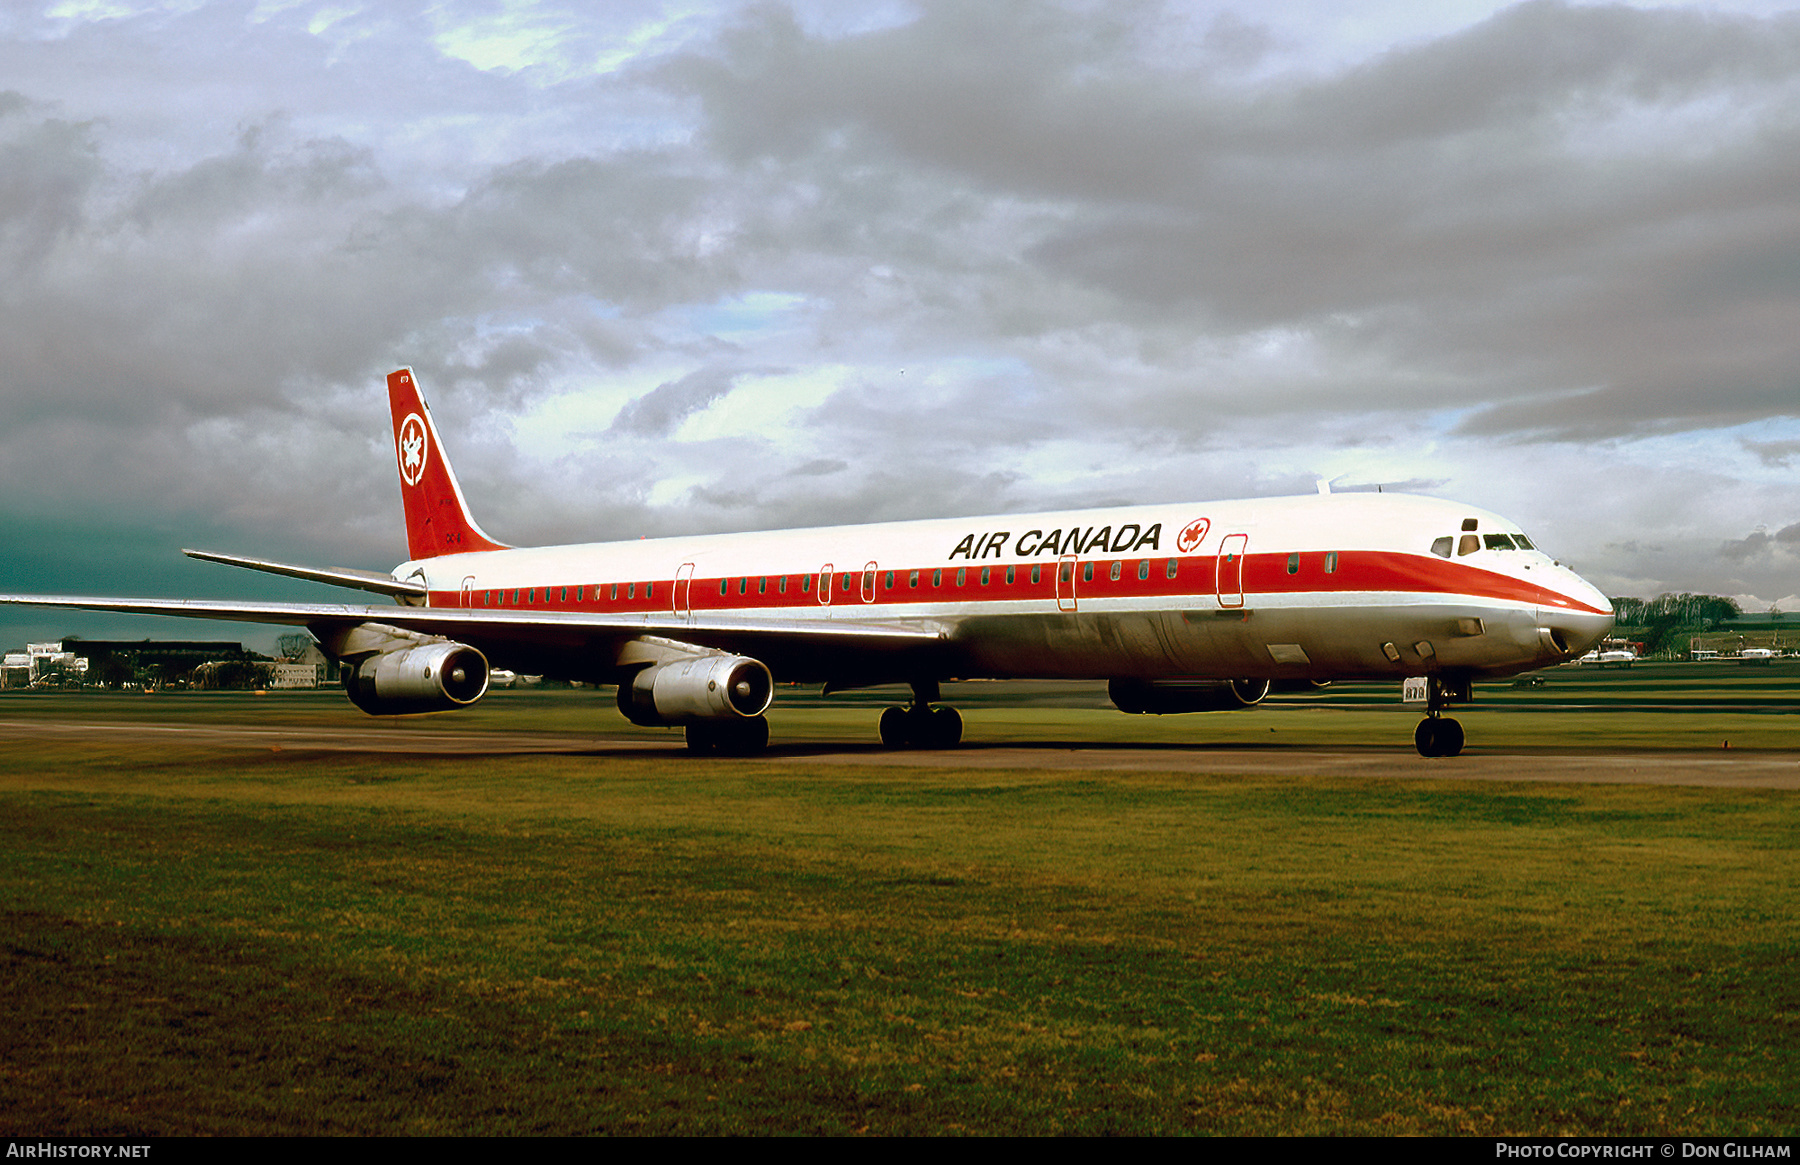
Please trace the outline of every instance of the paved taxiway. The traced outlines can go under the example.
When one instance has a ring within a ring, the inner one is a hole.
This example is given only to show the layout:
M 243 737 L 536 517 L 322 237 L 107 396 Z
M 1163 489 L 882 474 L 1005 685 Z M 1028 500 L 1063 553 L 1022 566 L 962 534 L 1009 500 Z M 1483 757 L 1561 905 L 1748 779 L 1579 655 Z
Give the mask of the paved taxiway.
M 1227 774 L 1272 774 L 1368 778 L 1419 778 L 1557 783 L 1602 783 L 1800 789 L 1800 752 L 1754 750 L 1680 751 L 1665 750 L 1489 751 L 1473 746 L 1459 758 L 1427 760 L 1403 746 L 1331 749 L 1303 746 L 1088 745 L 1077 743 L 971 743 L 952 751 L 887 751 L 873 744 L 786 743 L 777 738 L 761 758 L 720 763 L 849 765 L 1058 771 L 1093 770 Z M 487 756 L 534 754 L 604 757 L 685 756 L 678 734 L 651 741 L 544 732 L 462 731 L 383 723 L 335 728 L 216 725 L 172 726 L 140 723 L 45 720 L 0 720 L 0 742 L 108 739 L 149 750 L 171 743 L 216 748 L 224 754 L 240 751 L 304 751 Z

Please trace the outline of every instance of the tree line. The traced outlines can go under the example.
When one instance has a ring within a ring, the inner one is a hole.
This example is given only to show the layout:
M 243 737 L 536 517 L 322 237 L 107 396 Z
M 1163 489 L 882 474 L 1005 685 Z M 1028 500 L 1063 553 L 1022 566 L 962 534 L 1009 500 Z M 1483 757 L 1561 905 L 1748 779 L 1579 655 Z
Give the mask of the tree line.
M 1611 599 L 1618 623 L 1622 626 L 1649 626 L 1666 622 L 1672 626 L 1693 626 L 1711 629 L 1742 614 L 1739 604 L 1731 598 L 1706 594 L 1666 593 L 1649 600 L 1628 597 Z
M 1743 614 L 1737 602 L 1727 596 L 1685 593 L 1666 593 L 1649 600 L 1628 597 L 1611 599 L 1619 627 L 1641 628 L 1642 655 L 1649 656 L 1663 650 L 1678 631 L 1685 629 L 1712 630 Z

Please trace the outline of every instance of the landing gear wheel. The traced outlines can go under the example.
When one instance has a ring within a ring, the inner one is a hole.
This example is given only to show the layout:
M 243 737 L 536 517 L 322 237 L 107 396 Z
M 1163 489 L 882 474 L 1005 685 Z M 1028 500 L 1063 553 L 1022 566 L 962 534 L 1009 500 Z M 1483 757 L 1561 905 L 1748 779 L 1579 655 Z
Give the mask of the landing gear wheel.
M 1465 743 L 1464 729 L 1456 719 L 1435 717 L 1422 720 L 1415 731 L 1415 743 L 1417 750 L 1422 757 L 1453 757 L 1459 755 Z
M 910 742 L 911 735 L 906 710 L 898 706 L 891 706 L 883 711 L 879 720 L 879 736 L 884 747 L 894 749 L 906 747 Z
M 768 725 L 765 717 L 758 716 L 726 723 L 717 746 L 719 754 L 733 756 L 748 756 L 758 754 L 766 749 L 769 735 Z
M 955 748 L 960 742 L 963 729 L 963 722 L 959 712 L 952 707 L 937 707 L 931 711 L 929 722 L 929 740 L 928 747 L 943 749 Z
M 740 720 L 709 723 L 694 723 L 687 726 L 686 735 L 688 751 L 695 755 L 751 756 L 762 752 L 767 746 L 769 732 L 766 717 L 759 716 Z

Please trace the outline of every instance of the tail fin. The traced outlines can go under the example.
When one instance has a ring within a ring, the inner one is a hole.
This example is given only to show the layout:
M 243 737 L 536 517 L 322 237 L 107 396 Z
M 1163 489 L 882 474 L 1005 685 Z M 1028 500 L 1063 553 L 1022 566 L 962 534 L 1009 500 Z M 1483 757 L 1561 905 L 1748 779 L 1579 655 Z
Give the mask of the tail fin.
M 407 531 L 410 558 L 416 560 L 463 552 L 507 549 L 504 545 L 493 541 L 474 523 L 410 367 L 391 372 L 387 377 Z

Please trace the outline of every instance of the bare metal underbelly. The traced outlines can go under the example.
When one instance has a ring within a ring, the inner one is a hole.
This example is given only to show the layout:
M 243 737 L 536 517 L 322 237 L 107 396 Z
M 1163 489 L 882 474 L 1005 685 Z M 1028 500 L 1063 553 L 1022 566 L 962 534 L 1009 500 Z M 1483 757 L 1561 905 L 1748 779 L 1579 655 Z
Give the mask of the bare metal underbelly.
M 1496 609 L 1491 605 L 1452 602 L 1322 609 L 1210 609 L 975 616 L 958 621 L 951 636 L 956 663 L 971 677 L 1092 678 L 1182 676 L 1221 678 L 1376 679 L 1450 671 L 1499 677 L 1561 662 L 1599 638 L 1610 619 L 1582 620 L 1557 611 L 1548 622 L 1532 609 Z M 1551 622 L 1558 625 L 1560 640 L 1543 633 Z

